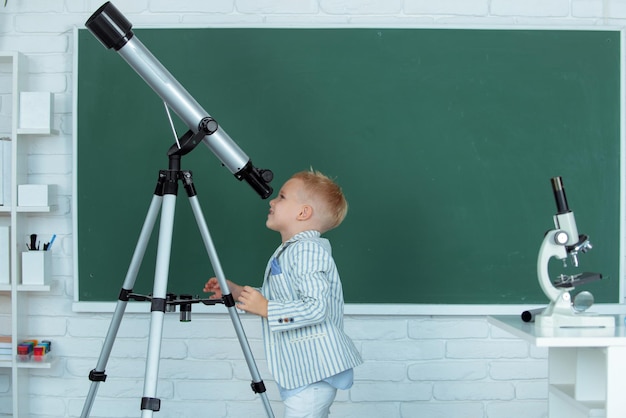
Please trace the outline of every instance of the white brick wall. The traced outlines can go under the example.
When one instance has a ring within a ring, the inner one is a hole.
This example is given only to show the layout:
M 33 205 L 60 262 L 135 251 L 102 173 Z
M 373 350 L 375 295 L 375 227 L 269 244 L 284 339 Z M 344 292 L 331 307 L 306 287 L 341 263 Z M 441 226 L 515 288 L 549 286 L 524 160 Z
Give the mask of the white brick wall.
M 363 354 L 366 363 L 356 370 L 356 383 L 349 392 L 340 392 L 332 412 L 335 417 L 545 418 L 547 411 L 547 353 L 490 326 L 483 316 L 351 316 L 346 317 L 346 327 Z M 61 134 L 48 138 L 33 140 L 29 150 L 28 170 L 31 182 L 58 183 L 58 210 L 51 214 L 32 218 L 30 228 L 42 234 L 58 233 L 53 254 L 54 286 L 51 292 L 31 295 L 29 324 L 33 335 L 52 339 L 59 362 L 50 370 L 32 370 L 29 388 L 31 417 L 79 417 L 90 384 L 86 374 L 95 366 L 110 320 L 110 314 L 72 313 L 73 273 L 71 198 L 72 192 L 72 80 L 73 26 L 80 26 L 105 0 L 8 0 L 7 7 L 0 6 L 0 50 L 19 50 L 28 56 L 29 66 L 26 89 L 55 92 L 55 127 Z M 499 25 L 580 26 L 623 25 L 626 21 L 626 0 L 211 0 L 117 0 L 113 3 L 137 26 L 184 25 L 368 25 Z M 166 317 L 158 389 L 163 408 L 156 417 L 265 417 L 263 406 L 249 388 L 250 376 L 229 317 L 223 314 L 194 315 L 192 323 L 182 324 L 175 315 Z M 126 314 L 106 369 L 109 379 L 100 387 L 92 413 L 92 417 L 130 417 L 139 415 L 149 324 L 148 314 Z M 242 320 L 275 412 L 279 418 L 283 410 L 263 355 L 258 319 L 246 315 Z M 6 369 L 0 369 L 0 416 L 10 408 L 10 378 Z M 7 324 L 7 298 L 0 296 L 0 326 Z

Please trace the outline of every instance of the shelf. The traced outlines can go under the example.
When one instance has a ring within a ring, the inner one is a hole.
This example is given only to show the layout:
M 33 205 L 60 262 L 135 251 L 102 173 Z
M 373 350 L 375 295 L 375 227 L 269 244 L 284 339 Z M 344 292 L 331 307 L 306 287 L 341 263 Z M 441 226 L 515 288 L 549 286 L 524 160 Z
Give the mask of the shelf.
M 3 160 L 1 165 L 11 173 L 3 173 L 4 180 L 11 180 L 3 183 L 5 196 L 0 207 L 0 219 L 2 226 L 10 226 L 9 247 L 10 284 L 0 284 L 0 297 L 10 300 L 4 310 L 10 330 L 12 341 L 23 340 L 23 335 L 29 335 L 29 322 L 27 313 L 29 298 L 36 296 L 38 292 L 49 292 L 51 288 L 49 284 L 39 285 L 22 285 L 20 279 L 20 257 L 26 249 L 25 244 L 26 232 L 34 229 L 37 223 L 35 219 L 56 210 L 57 206 L 50 205 L 54 200 L 43 199 L 43 194 L 33 189 L 30 194 L 36 198 L 28 201 L 29 195 L 20 193 L 20 188 L 28 184 L 29 179 L 28 160 L 30 143 L 59 132 L 52 129 L 53 113 L 53 92 L 24 92 L 25 78 L 29 73 L 26 68 L 25 56 L 15 51 L 4 52 L 0 50 L 0 74 L 11 83 L 3 90 L 4 100 L 2 112 L 5 117 L 0 118 L 0 139 L 10 138 L 10 147 L 2 157 L 10 157 L 10 162 Z M 16 354 L 14 345 L 11 353 L 0 356 L 0 367 L 5 375 L 9 369 L 9 392 L 2 394 L 2 415 L 24 418 L 29 417 L 28 404 L 30 397 L 29 377 L 31 370 L 52 368 L 58 361 L 52 353 L 45 356 L 23 361 Z M 18 203 L 28 204 L 33 206 L 18 205 Z M 2 140 L 3 146 L 8 141 Z
M 45 292 L 50 291 L 50 285 L 23 285 L 21 284 L 17 286 L 17 290 L 19 291 L 30 292 L 40 292 L 44 291 Z
M 23 213 L 45 213 L 50 212 L 56 208 L 56 206 L 19 206 L 16 208 L 16 212 Z M 10 213 L 13 207 L 10 206 L 0 206 L 0 213 Z
M 17 212 L 24 213 L 33 213 L 50 212 L 52 207 L 50 206 L 18 206 L 16 209 Z
M 604 407 L 605 401 L 582 401 L 574 399 L 574 393 L 575 389 L 574 385 L 550 385 L 550 393 L 563 402 L 570 408 L 572 408 L 581 413 L 586 417 L 593 418 L 604 418 L 606 415 L 606 411 Z
M 55 357 L 51 357 L 51 358 L 40 361 L 16 361 L 15 363 L 18 368 L 31 369 L 48 369 L 53 367 L 57 360 Z M 11 368 L 13 364 L 12 360 L 8 359 L 0 359 L 0 368 Z
M 17 130 L 17 134 L 22 135 L 54 135 L 59 133 L 57 130 L 45 128 L 18 128 Z
M 40 360 L 19 361 L 15 361 L 18 368 L 33 369 L 47 369 L 51 368 L 56 363 L 57 359 L 51 354 L 44 356 L 44 359 Z

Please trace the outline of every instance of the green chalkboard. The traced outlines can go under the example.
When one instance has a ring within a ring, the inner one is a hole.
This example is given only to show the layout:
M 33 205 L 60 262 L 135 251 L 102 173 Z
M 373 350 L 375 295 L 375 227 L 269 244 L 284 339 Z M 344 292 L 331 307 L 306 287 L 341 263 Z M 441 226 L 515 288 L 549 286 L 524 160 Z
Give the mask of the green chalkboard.
M 255 166 L 273 170 L 275 191 L 292 173 L 312 167 L 334 177 L 344 190 L 351 208 L 343 225 L 327 234 L 340 270 L 347 303 L 448 304 L 518 304 L 546 302 L 536 278 L 536 257 L 545 232 L 552 228 L 556 208 L 549 179 L 561 175 L 581 233 L 588 234 L 595 249 L 581 256 L 579 271 L 601 272 L 605 279 L 585 286 L 601 302 L 618 302 L 620 249 L 620 33 L 616 31 L 562 30 L 217 28 L 213 29 L 134 29 L 135 35 L 251 158 Z M 167 150 L 175 141 L 161 100 L 115 51 L 105 49 L 87 30 L 80 29 L 77 36 L 77 179 L 78 301 L 116 301 L 152 197 L 160 169 L 168 169 Z M 199 199 L 226 276 L 237 282 L 260 286 L 267 258 L 280 243 L 278 234 L 264 228 L 270 201 L 261 199 L 247 184 L 238 182 L 203 144 L 183 158 L 182 168 L 193 172 Z M 198 294 L 212 271 L 185 193 L 181 187 L 177 201 L 168 291 Z M 158 223 L 133 290 L 146 294 L 152 291 Z M 576 272 L 553 259 L 551 274 Z M 174 116 L 178 136 L 188 129 Z

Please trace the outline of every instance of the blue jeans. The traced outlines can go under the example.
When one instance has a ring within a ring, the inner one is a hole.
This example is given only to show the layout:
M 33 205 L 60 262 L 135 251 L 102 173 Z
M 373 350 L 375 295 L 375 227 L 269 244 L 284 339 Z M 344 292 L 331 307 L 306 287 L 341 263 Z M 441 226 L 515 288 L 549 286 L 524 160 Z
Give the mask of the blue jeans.
M 325 382 L 321 381 L 310 385 L 300 392 L 284 400 L 285 410 L 285 418 L 328 418 L 330 407 L 334 400 L 336 395 L 337 389 Z

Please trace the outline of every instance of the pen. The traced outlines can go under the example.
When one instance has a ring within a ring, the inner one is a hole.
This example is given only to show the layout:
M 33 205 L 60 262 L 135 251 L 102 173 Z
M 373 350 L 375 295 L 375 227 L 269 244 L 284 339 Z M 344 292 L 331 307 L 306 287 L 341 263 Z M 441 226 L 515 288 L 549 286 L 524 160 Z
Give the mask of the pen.
M 53 234 L 50 241 L 44 249 L 45 250 L 49 251 L 56 238 L 56 234 Z

